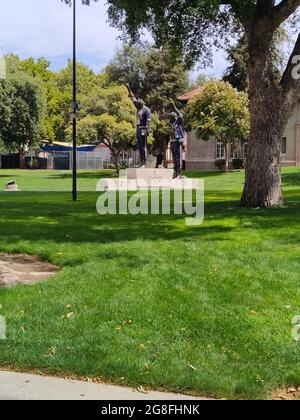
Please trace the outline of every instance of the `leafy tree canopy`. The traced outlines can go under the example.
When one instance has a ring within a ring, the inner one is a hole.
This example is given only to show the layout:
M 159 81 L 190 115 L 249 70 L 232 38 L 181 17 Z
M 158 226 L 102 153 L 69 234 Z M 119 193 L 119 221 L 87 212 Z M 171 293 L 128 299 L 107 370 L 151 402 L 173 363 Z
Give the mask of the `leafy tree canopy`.
M 34 146 L 37 142 L 41 140 L 41 134 L 42 128 L 41 123 L 43 114 L 45 107 L 44 98 L 38 84 L 30 77 L 23 74 L 10 77 L 6 80 L 2 80 L 0 84 L 0 136 L 7 149 L 12 150 L 21 150 L 28 146 Z
M 80 143 L 91 143 L 100 142 L 104 144 L 111 150 L 113 159 L 117 172 L 119 172 L 119 159 L 121 150 L 132 148 L 136 144 L 135 108 L 128 95 L 127 89 L 122 86 L 113 86 L 106 88 L 99 88 L 92 92 L 85 99 L 83 105 L 83 109 L 79 116 L 78 127 L 78 139 Z M 69 139 L 71 137 L 71 125 L 67 131 Z
M 250 123 L 248 104 L 248 98 L 246 94 L 235 89 L 228 83 L 220 81 L 213 81 L 208 83 L 204 86 L 203 91 L 189 102 L 186 115 L 189 128 L 196 131 L 199 137 L 205 140 L 209 140 L 212 136 L 224 142 L 231 142 L 237 140 L 243 140 L 247 139 L 249 135 Z
M 185 62 L 189 67 L 201 58 L 203 63 L 210 63 L 212 56 L 212 46 L 222 46 L 231 41 L 235 34 L 240 37 L 243 30 L 260 14 L 267 13 L 273 8 L 272 13 L 274 17 L 273 21 L 276 28 L 292 14 L 296 11 L 300 4 L 299 0 L 281 0 L 282 5 L 275 5 L 279 3 L 274 0 L 184 0 L 177 1 L 169 0 L 149 0 L 143 4 L 138 0 L 108 0 L 110 21 L 117 27 L 130 36 L 132 40 L 137 40 L 142 30 L 146 27 L 153 35 L 157 45 L 170 45 L 174 51 L 184 55 Z
M 202 92 L 189 102 L 186 116 L 189 129 L 196 131 L 198 137 L 204 140 L 209 140 L 213 137 L 225 144 L 227 149 L 227 144 L 237 144 L 244 140 L 248 139 L 250 130 L 250 118 L 248 106 L 248 98 L 245 92 L 239 92 L 228 83 L 220 81 L 212 81 L 205 85 Z M 228 153 L 226 153 L 226 166 L 228 169 Z

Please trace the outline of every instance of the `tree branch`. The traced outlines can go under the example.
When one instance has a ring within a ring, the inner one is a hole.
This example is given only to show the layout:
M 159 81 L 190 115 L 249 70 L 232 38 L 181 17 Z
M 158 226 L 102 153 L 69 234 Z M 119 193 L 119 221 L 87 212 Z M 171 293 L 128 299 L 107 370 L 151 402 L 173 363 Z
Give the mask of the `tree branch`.
M 107 146 L 111 151 L 112 149 L 112 145 L 109 139 L 108 138 L 104 138 L 100 140 L 100 142 Z
M 282 91 L 285 101 L 289 106 L 294 107 L 299 99 L 300 95 L 300 74 L 298 78 L 295 73 L 295 67 L 297 63 L 296 59 L 299 57 L 300 59 L 300 32 L 296 41 L 294 49 L 291 55 L 285 71 L 282 77 L 280 84 L 282 88 Z
M 275 5 L 275 0 L 258 0 L 257 5 L 257 10 L 261 13 L 268 13 Z
M 274 7 L 273 11 L 273 15 L 274 21 L 276 24 L 278 26 L 292 15 L 297 9 L 300 5 L 300 0 L 282 0 L 278 5 Z

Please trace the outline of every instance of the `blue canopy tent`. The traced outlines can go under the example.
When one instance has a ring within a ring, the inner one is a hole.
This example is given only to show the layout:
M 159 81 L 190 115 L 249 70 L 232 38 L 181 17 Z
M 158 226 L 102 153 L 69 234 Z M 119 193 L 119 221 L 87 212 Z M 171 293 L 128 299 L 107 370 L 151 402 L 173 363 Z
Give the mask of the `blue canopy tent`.
M 73 150 L 72 146 L 67 146 L 52 144 L 44 144 L 39 148 L 44 152 L 49 152 L 47 153 L 56 152 L 69 152 Z M 77 152 L 93 152 L 97 146 L 98 145 L 93 144 L 92 145 L 88 145 L 78 146 L 77 148 Z

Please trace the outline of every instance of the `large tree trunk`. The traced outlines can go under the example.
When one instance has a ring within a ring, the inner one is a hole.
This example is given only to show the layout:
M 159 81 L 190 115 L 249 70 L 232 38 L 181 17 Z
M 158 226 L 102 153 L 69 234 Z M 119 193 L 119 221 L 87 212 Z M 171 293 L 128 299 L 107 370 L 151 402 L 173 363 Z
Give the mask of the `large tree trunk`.
M 262 207 L 270 208 L 283 205 L 283 200 L 280 164 L 281 142 L 288 117 L 288 112 L 285 108 L 281 90 L 275 75 L 273 65 L 270 58 L 270 54 L 271 36 L 266 27 L 258 25 L 248 36 L 249 40 L 249 60 L 248 64 L 249 84 L 249 98 L 251 121 L 251 130 L 249 139 L 245 169 L 246 169 L 246 177 L 244 190 L 241 202 L 243 206 L 251 208 Z
M 280 156 L 281 154 L 281 143 L 285 127 L 288 117 L 288 112 L 284 107 L 283 101 L 278 87 L 272 83 L 272 76 L 268 77 L 265 73 L 261 81 L 250 83 L 249 93 L 251 120 L 251 130 L 248 145 L 246 163 L 245 167 L 246 171 L 246 177 L 244 190 L 242 198 L 242 205 L 246 207 L 255 208 L 260 207 L 269 208 L 283 205 L 283 198 L 281 178 Z
M 273 122 L 269 122 L 268 126 L 263 129 L 253 126 L 250 139 L 248 145 L 246 164 L 246 178 L 244 190 L 242 198 L 242 205 L 246 207 L 271 207 L 283 205 L 283 198 L 281 181 L 280 160 L 280 152 L 283 127 L 276 127 L 277 122 L 275 117 Z

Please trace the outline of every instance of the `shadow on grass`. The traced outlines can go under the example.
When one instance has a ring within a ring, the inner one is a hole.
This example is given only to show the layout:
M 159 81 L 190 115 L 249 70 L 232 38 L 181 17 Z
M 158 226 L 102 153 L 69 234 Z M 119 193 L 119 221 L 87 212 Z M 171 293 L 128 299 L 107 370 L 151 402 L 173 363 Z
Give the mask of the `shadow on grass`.
M 298 171 L 299 172 L 286 173 L 282 175 L 282 181 L 285 186 L 296 186 L 300 187 L 300 172 Z
M 0 194 L 0 227 L 2 244 L 12 244 L 20 241 L 66 243 L 74 244 L 89 243 L 108 243 L 125 242 L 139 240 L 175 240 L 180 239 L 188 241 L 195 239 L 210 241 L 220 240 L 227 241 L 235 239 L 230 233 L 238 233 L 240 229 L 251 232 L 255 229 L 268 234 L 276 240 L 286 240 L 285 229 L 294 229 L 295 234 L 291 240 L 300 242 L 300 236 L 295 233 L 300 226 L 299 215 L 300 207 L 299 194 L 288 194 L 288 199 L 291 203 L 288 207 L 268 210 L 262 209 L 252 210 L 241 208 L 238 201 L 232 199 L 232 193 L 227 193 L 222 192 L 222 201 L 210 200 L 205 207 L 205 220 L 203 225 L 191 227 L 185 225 L 185 216 L 169 215 L 141 215 L 137 216 L 127 215 L 111 215 L 101 216 L 97 214 L 96 209 L 97 193 L 81 193 L 81 200 L 77 203 L 72 203 L 68 194 L 62 193 L 23 193 L 8 196 Z
M 111 178 L 116 177 L 116 174 L 112 171 L 98 170 L 100 171 L 86 172 L 79 172 L 77 175 L 77 179 L 95 179 L 95 180 L 99 178 Z M 58 174 L 56 173 L 52 175 L 48 175 L 45 179 L 59 179 L 63 180 L 68 179 L 72 179 L 72 173 L 70 172 L 71 173 L 66 173 Z
M 196 171 L 186 171 L 185 170 L 184 175 L 191 178 L 209 178 L 217 176 L 225 175 L 227 174 L 222 171 L 208 171 L 204 172 Z
M 226 177 L 229 175 L 236 174 L 240 174 L 244 173 L 244 170 L 231 170 L 228 172 L 223 171 L 219 170 L 221 171 L 203 171 L 205 172 L 199 171 L 185 171 L 184 174 L 189 177 L 196 178 L 209 178 L 218 176 L 222 176 Z

